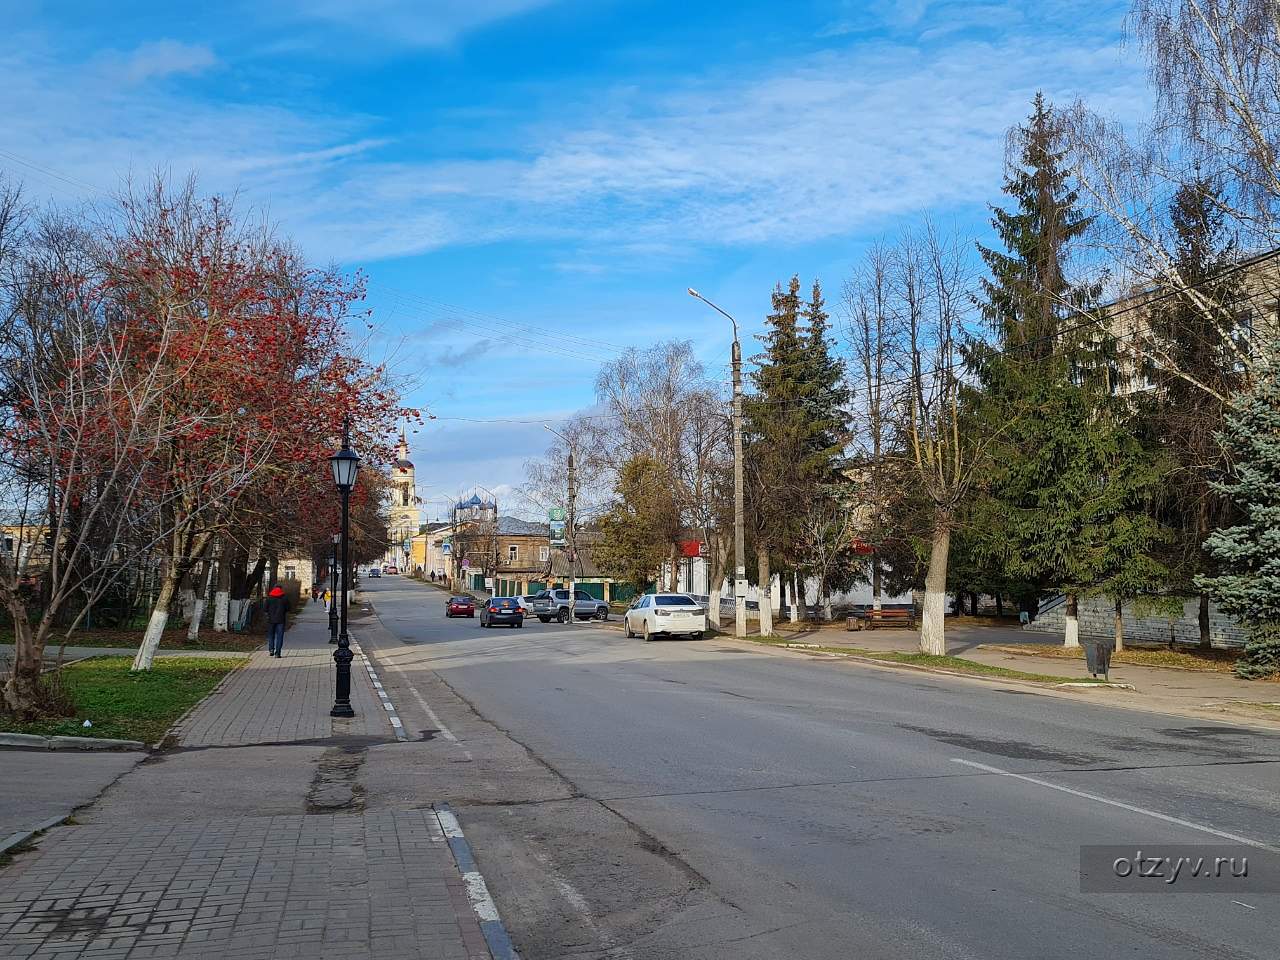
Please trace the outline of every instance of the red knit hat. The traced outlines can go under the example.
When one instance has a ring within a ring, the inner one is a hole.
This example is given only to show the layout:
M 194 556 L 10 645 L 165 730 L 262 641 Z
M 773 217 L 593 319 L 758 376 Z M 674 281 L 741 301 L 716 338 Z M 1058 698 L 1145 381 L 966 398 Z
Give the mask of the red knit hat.
M 277 586 L 270 589 L 269 596 L 275 597 L 279 597 L 284 596 L 284 592 L 281 587 Z

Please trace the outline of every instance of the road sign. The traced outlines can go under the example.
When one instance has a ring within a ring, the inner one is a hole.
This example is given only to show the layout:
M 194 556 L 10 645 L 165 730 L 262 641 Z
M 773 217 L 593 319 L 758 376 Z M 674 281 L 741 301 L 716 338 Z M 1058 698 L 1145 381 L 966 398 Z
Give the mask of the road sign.
M 550 538 L 552 546 L 563 546 L 566 541 L 565 533 L 566 525 L 564 520 L 550 522 Z
M 548 519 L 552 522 L 563 522 L 566 518 L 566 514 L 564 508 L 551 508 L 548 512 Z
M 470 568 L 470 559 L 464 558 L 461 564 L 462 569 L 467 570 Z

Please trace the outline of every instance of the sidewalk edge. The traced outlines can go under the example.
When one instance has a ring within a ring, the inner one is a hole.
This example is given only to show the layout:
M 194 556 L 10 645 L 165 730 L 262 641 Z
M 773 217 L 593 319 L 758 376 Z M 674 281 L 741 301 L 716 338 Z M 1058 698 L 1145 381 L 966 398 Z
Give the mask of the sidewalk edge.
M 469 844 L 455 815 L 447 803 L 441 803 L 433 807 L 436 816 L 467 887 L 467 894 L 493 960 L 520 960 L 481 873 L 475 861 Z
M 41 822 L 32 828 L 16 832 L 0 841 L 0 855 L 3 855 L 14 848 L 23 845 L 36 836 L 63 823 L 72 813 L 68 813 L 55 816 Z

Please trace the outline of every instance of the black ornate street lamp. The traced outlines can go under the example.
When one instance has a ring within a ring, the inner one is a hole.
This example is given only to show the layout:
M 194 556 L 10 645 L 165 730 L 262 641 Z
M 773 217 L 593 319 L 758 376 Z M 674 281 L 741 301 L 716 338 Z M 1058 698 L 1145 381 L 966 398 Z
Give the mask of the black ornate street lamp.
M 336 533 L 331 536 L 330 584 L 328 610 L 330 634 L 330 643 L 338 644 L 338 607 L 337 603 L 338 587 L 338 561 L 337 557 L 340 540 L 340 534 Z
M 359 457 L 349 448 L 349 418 L 344 420 L 343 447 L 329 458 L 333 478 L 341 496 L 341 552 L 340 621 L 338 646 L 333 655 L 336 668 L 336 685 L 335 702 L 331 712 L 331 717 L 351 717 L 355 715 L 350 703 L 351 683 L 350 673 L 352 657 L 347 627 L 347 598 L 349 578 L 349 506 L 350 494 L 355 484 L 360 462 Z

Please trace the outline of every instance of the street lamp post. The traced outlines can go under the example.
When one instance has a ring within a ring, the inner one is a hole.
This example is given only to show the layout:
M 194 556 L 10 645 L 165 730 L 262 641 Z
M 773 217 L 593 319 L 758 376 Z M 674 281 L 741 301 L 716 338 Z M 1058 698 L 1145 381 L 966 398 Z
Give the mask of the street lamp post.
M 744 547 L 744 482 L 743 477 L 741 353 L 736 320 L 728 313 L 692 288 L 688 288 L 689 295 L 705 303 L 730 320 L 733 326 L 732 365 L 733 402 L 734 496 L 735 606 L 735 637 L 742 638 L 746 637 L 746 581 Z M 717 609 L 715 616 L 718 624 L 719 613 Z
M 341 496 L 341 547 L 340 624 L 337 649 L 333 653 L 336 670 L 335 687 L 335 702 L 329 714 L 333 717 L 351 717 L 355 715 L 350 702 L 351 690 L 351 662 L 353 658 L 347 627 L 348 621 L 347 599 L 349 579 L 349 504 L 351 491 L 354 487 L 360 462 L 359 458 L 349 446 L 349 418 L 344 421 L 343 447 L 329 458 L 333 478 Z
M 338 609 L 337 605 L 338 583 L 338 574 L 337 557 L 340 539 L 340 534 L 335 533 L 331 537 L 330 588 L 328 609 L 330 636 L 330 643 L 338 644 Z

